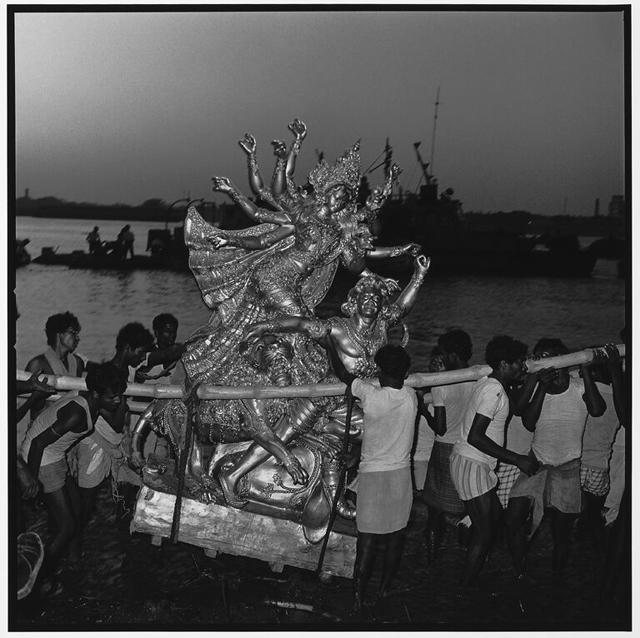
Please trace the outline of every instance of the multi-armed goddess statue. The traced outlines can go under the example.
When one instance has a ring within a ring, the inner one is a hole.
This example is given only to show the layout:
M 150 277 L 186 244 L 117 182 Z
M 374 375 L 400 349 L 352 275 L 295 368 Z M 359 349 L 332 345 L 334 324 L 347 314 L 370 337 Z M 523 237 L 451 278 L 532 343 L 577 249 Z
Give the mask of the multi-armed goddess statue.
M 308 129 L 298 118 L 289 125 L 295 139 L 288 150 L 282 141 L 273 141 L 276 163 L 270 189 L 266 187 L 256 160 L 256 141 L 248 134 L 239 142 L 248 159 L 249 179 L 256 203 L 243 196 L 227 177 L 213 177 L 213 191 L 226 192 L 257 225 L 242 230 L 228 231 L 208 225 L 193 206 L 189 209 L 185 224 L 185 241 L 189 249 L 189 264 L 208 307 L 212 309 L 211 320 L 189 338 L 180 368 L 187 389 L 201 383 L 226 386 L 315 384 L 334 381 L 324 346 L 331 340 L 349 370 L 361 376 L 374 376 L 373 355 L 387 341 L 387 329 L 400 322 L 412 306 L 430 264 L 415 243 L 396 247 L 373 247 L 371 228 L 400 170 L 394 163 L 382 187 L 375 188 L 363 207 L 356 203 L 360 177 L 359 143 L 354 144 L 332 166 L 322 159 L 309 173 L 307 183 L 299 187 L 294 182 L 295 162 Z M 317 397 L 313 398 L 204 400 L 198 403 L 194 420 L 195 434 L 191 450 L 175 452 L 188 454 L 187 470 L 191 484 L 199 487 L 189 495 L 242 509 L 256 503 L 275 517 L 301 521 L 307 540 L 317 542 L 325 532 L 337 486 L 342 462 L 340 440 L 345 424 L 344 397 Z M 182 400 L 157 400 L 138 422 L 133 443 L 139 461 L 142 440 L 150 427 L 168 436 L 178 449 L 184 433 L 187 410 Z M 315 307 L 323 300 L 332 283 L 339 263 L 360 277 L 342 308 L 345 316 L 322 321 L 315 317 Z M 366 261 L 401 255 L 414 256 L 414 274 L 402 292 L 396 282 L 376 275 L 366 268 Z M 340 499 L 338 512 L 352 519 L 354 510 Z M 361 417 L 356 414 L 350 427 L 357 437 Z M 216 444 L 212 458 L 205 458 L 204 448 Z

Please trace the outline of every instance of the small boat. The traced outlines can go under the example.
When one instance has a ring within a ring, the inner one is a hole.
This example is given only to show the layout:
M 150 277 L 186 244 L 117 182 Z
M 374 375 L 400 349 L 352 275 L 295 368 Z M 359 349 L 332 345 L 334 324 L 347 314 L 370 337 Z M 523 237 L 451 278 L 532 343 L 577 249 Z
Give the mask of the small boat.
M 125 259 L 117 252 L 88 253 L 83 250 L 77 250 L 70 253 L 60 253 L 51 247 L 43 247 L 40 256 L 34 258 L 33 263 L 44 265 L 60 265 L 75 269 L 106 270 L 165 270 L 188 271 L 187 257 L 178 252 L 170 251 L 156 251 L 149 255 L 136 255 L 131 258 Z

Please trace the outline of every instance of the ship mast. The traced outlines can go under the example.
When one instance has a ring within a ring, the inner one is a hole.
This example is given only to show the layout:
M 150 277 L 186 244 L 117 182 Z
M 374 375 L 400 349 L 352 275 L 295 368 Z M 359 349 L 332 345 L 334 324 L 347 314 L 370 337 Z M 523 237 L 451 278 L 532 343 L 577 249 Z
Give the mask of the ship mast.
M 435 146 L 436 130 L 438 115 L 439 99 L 440 91 L 440 87 L 438 86 L 436 99 L 435 106 L 433 128 L 432 132 L 431 151 L 430 160 L 429 164 L 431 168 L 431 172 L 433 175 L 434 158 Z

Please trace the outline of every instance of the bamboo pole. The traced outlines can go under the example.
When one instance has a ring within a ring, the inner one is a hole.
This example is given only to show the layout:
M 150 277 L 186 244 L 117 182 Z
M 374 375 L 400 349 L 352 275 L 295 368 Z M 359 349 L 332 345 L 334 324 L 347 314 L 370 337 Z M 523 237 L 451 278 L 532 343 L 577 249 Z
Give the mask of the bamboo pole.
M 223 399 L 241 399 L 254 398 L 258 399 L 336 396 L 344 393 L 346 388 L 345 383 L 337 382 L 280 387 L 276 386 L 240 386 L 236 387 L 203 385 L 197 389 L 197 397 L 202 400 Z M 411 387 L 427 387 L 445 385 L 476 380 L 491 373 L 491 367 L 484 365 L 476 365 L 465 369 L 431 373 L 414 373 L 407 378 L 406 384 Z M 593 361 L 595 348 L 584 350 L 556 357 L 548 357 L 540 360 L 530 359 L 526 361 L 527 370 L 532 373 L 548 367 L 562 368 L 578 366 Z M 127 386 L 126 395 L 154 399 L 183 399 L 187 396 L 181 385 L 149 385 L 132 383 Z M 86 391 L 86 385 L 83 378 L 49 375 L 45 375 L 47 382 L 58 390 Z M 17 380 L 27 380 L 32 375 L 28 372 L 17 370 Z M 616 346 L 621 356 L 625 357 L 625 345 L 621 344 Z

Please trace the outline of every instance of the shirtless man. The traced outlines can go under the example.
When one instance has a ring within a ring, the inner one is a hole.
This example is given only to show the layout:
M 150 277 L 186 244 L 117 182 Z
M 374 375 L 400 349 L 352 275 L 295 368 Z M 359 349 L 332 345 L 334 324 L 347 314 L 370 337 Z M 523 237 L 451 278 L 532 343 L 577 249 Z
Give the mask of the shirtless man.
M 78 543 L 79 503 L 73 481 L 69 480 L 66 453 L 75 443 L 92 430 L 101 409 L 115 410 L 122 401 L 126 383 L 116 368 L 108 363 L 92 367 L 86 378 L 87 392 L 64 397 L 43 411 L 33 422 L 21 447 L 21 455 L 31 474 L 39 480 L 46 506 L 55 522 L 55 529 L 47 546 L 45 571 L 48 577 L 45 583 L 45 592 L 55 591 L 55 584 L 51 578 L 58 562 L 67 548 L 72 549 L 75 559 L 79 558 Z
M 77 482 L 81 491 L 83 506 L 83 522 L 87 521 L 91 514 L 97 489 L 107 477 L 111 476 L 114 481 L 139 486 L 140 482 L 136 474 L 128 468 L 127 462 L 131 454 L 131 431 L 135 425 L 125 404 L 121 404 L 120 411 L 110 415 L 100 414 L 95 425 L 95 430 L 75 447 L 73 452 L 77 460 Z M 150 351 L 153 346 L 153 336 L 141 323 L 133 322 L 125 325 L 119 332 L 116 339 L 116 352 L 110 363 L 116 367 L 125 379 L 132 383 L 139 366 L 167 363 L 177 360 L 182 349 L 173 347 Z M 90 371 L 97 364 L 89 364 Z
M 130 384 L 134 382 L 137 369 L 142 366 L 151 367 L 161 364 L 167 365 L 178 360 L 182 351 L 182 344 L 175 344 L 164 349 L 154 348 L 154 339 L 151 333 L 140 322 L 131 322 L 122 327 L 116 338 L 116 351 L 111 361 L 124 375 Z M 89 362 L 88 367 L 97 365 Z
M 179 323 L 176 317 L 169 313 L 162 313 L 154 317 L 152 327 L 155 338 L 155 343 L 150 353 L 150 357 L 153 353 L 152 361 L 157 354 L 166 351 L 176 356 L 162 363 L 141 365 L 135 371 L 135 382 L 156 385 L 169 384 L 174 370 L 184 347 L 182 344 L 176 342 Z M 153 431 L 148 434 L 145 444 L 144 453 L 145 458 L 152 453 L 159 458 L 167 458 L 171 454 L 167 440 Z
M 48 347 L 45 352 L 34 357 L 28 362 L 26 368 L 27 372 L 63 376 L 81 377 L 85 368 L 83 360 L 77 355 L 73 354 L 79 344 L 81 327 L 77 318 L 72 313 L 68 312 L 53 315 L 48 318 L 45 327 L 45 331 L 47 338 Z M 31 415 L 33 420 L 44 407 L 47 393 L 36 390 L 32 396 Z
M 179 323 L 176 317 L 168 313 L 162 313 L 153 318 L 152 328 L 155 338 L 155 343 L 152 348 L 151 352 L 157 353 L 169 349 L 179 356 L 174 359 L 162 363 L 142 365 L 136 369 L 135 381 L 139 383 L 147 382 L 155 384 L 168 384 L 170 376 L 177 362 L 183 348 L 182 344 L 176 342 L 178 327 Z

